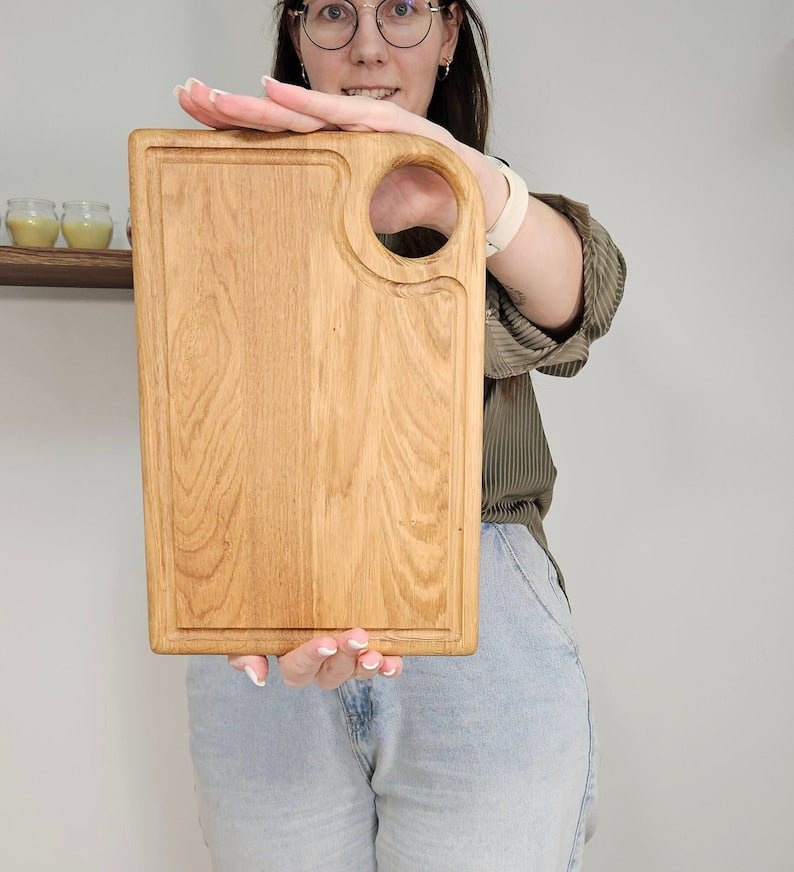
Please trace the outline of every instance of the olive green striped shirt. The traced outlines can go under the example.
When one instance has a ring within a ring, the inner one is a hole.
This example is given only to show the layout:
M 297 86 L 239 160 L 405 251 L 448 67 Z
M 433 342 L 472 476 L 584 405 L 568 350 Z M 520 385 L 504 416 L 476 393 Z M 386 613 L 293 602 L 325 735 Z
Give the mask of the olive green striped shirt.
M 551 503 L 556 471 L 545 435 L 530 376 L 532 370 L 570 378 L 587 362 L 590 344 L 608 330 L 623 293 L 625 277 L 625 261 L 605 229 L 591 218 L 587 207 L 558 195 L 533 194 L 570 219 L 582 239 L 584 279 L 584 310 L 580 326 L 571 337 L 558 342 L 526 319 L 517 309 L 502 286 L 488 273 L 486 287 L 485 382 L 483 446 L 482 521 L 526 524 L 542 547 L 547 548 L 542 522 Z

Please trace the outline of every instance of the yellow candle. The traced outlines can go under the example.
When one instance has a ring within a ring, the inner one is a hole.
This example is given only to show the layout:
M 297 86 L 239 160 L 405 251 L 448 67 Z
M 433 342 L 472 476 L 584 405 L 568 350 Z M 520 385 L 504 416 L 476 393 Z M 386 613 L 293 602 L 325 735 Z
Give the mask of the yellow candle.
M 112 223 L 89 220 L 63 220 L 62 227 L 64 236 L 69 246 L 73 248 L 100 249 L 107 248 L 111 238 L 113 230 Z
M 7 218 L 7 226 L 14 244 L 21 246 L 40 247 L 50 247 L 54 245 L 58 237 L 59 231 L 59 223 L 57 219 L 44 216 L 28 215 L 12 215 Z

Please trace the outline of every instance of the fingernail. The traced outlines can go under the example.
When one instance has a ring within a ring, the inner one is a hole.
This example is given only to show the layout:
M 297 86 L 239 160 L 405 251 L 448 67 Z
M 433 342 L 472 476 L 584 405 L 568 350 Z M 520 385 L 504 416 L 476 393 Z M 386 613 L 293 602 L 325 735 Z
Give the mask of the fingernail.
M 386 677 L 390 677 L 396 674 L 397 670 L 395 667 L 393 670 L 387 671 L 382 672 L 381 674 Z
M 355 651 L 360 651 L 368 647 L 368 642 L 361 643 L 354 639 L 350 639 L 348 642 L 348 647 Z
M 218 94 L 228 94 L 229 92 L 217 89 L 212 89 L 209 93 L 209 97 L 210 101 L 214 103 Z
M 362 662 L 360 665 L 365 669 L 372 671 L 378 669 L 382 664 L 381 660 L 372 665 Z
M 203 85 L 204 83 L 192 77 L 191 77 L 186 80 L 185 85 L 185 90 L 190 94 L 192 88 L 194 84 Z
M 322 656 L 325 657 L 331 656 L 337 653 L 338 648 L 331 649 L 324 647 L 320 647 L 317 649 L 317 653 Z
M 268 98 L 267 90 L 268 86 L 271 82 L 276 82 L 277 80 L 270 76 L 264 75 L 260 81 L 264 89 L 264 97 Z
M 176 85 L 173 90 L 173 95 L 177 97 L 179 97 L 180 93 L 187 90 L 186 89 L 185 87 L 181 85 Z
M 259 679 L 254 670 L 249 664 L 244 667 L 244 672 L 255 685 L 259 687 L 263 687 L 266 683 L 266 679 Z

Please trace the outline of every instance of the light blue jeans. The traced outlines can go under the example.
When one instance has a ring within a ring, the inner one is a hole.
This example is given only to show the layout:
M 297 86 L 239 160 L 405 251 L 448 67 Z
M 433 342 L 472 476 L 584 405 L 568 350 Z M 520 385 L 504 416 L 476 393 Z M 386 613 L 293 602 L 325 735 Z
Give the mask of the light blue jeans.
M 566 601 L 547 556 L 523 526 L 483 524 L 481 536 L 480 642 L 477 653 L 469 657 L 407 657 L 401 678 L 348 682 L 337 691 L 287 688 L 273 663 L 266 688 L 258 688 L 244 675 L 229 668 L 224 657 L 192 657 L 188 672 L 191 743 L 202 826 L 216 872 L 489 872 L 560 872 L 580 869 L 583 843 L 591 825 L 595 796 L 595 749 L 588 694 Z

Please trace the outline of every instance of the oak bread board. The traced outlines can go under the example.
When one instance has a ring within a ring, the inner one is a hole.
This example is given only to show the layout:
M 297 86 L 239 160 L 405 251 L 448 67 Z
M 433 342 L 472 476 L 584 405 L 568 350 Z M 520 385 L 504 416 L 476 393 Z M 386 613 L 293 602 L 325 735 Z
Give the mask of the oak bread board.
M 485 261 L 482 199 L 471 173 L 451 151 L 423 137 L 374 133 L 269 134 L 238 131 L 136 130 L 129 139 L 134 281 L 138 344 L 145 538 L 151 647 L 156 653 L 283 653 L 315 636 L 361 626 L 383 654 L 466 654 L 476 650 L 480 519 Z M 373 233 L 368 214 L 372 193 L 383 176 L 407 163 L 435 170 L 452 186 L 458 205 L 457 228 L 441 250 L 423 259 L 406 259 L 389 252 Z

